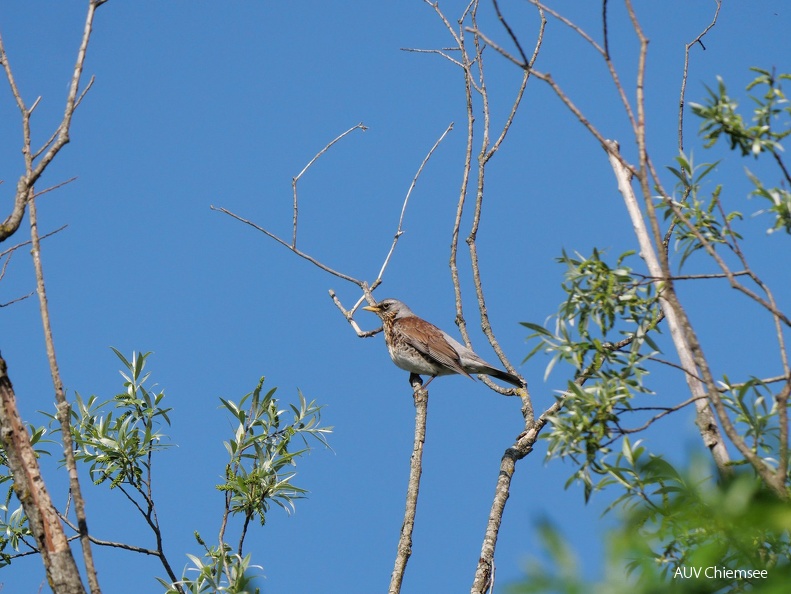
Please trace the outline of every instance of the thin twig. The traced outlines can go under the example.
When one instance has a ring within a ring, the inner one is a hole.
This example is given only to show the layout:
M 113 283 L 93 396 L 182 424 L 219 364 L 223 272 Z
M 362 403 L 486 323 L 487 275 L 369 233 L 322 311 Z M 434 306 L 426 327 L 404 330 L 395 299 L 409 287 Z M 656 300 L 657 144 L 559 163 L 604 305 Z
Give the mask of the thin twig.
M 435 11 L 446 26 L 457 43 L 464 63 L 464 70 L 465 98 L 467 122 L 467 134 L 464 160 L 456 210 L 451 237 L 449 264 L 457 314 L 457 324 L 464 340 L 468 341 L 462 307 L 462 298 L 460 277 L 458 269 L 458 248 L 462 218 L 466 204 L 472 168 L 473 145 L 475 134 L 475 116 L 472 89 L 481 90 L 474 83 L 473 79 L 472 66 L 480 56 L 470 57 L 466 47 L 465 30 L 461 26 L 464 20 L 460 20 L 460 29 L 458 34 L 453 30 L 444 14 L 434 5 Z
M 216 207 L 212 204 L 209 209 L 224 213 L 231 217 L 256 229 L 282 245 L 298 256 L 309 261 L 316 266 L 332 275 L 362 287 L 362 281 L 356 279 L 333 269 L 320 262 L 313 257 L 290 245 L 290 244 L 271 232 L 248 220 L 222 207 Z
M 147 548 L 120 542 L 111 541 L 100 539 L 92 535 L 89 535 L 91 542 L 99 546 L 118 548 L 157 557 L 160 557 L 160 552 Z M 73 530 L 79 533 L 78 527 L 70 521 L 65 514 L 60 514 L 61 520 Z
M 683 124 L 686 86 L 688 78 L 689 56 L 690 51 L 693 46 L 699 43 L 704 50 L 706 50 L 702 43 L 702 39 L 716 24 L 723 0 L 714 0 L 717 6 L 711 22 L 697 37 L 685 45 L 683 73 L 680 93 L 678 123 L 678 150 L 683 153 Z
M 701 274 L 671 275 L 664 277 L 659 277 L 633 272 L 632 274 L 637 277 L 647 280 L 654 281 L 666 281 L 689 280 L 723 279 L 729 278 L 728 274 L 721 273 Z M 743 276 L 751 274 L 746 270 L 741 270 L 743 271 L 732 272 L 731 276 Z
M 595 49 L 605 62 L 614 85 L 633 130 L 636 124 L 632 108 L 609 53 L 609 43 L 607 21 L 607 2 L 603 2 L 602 16 L 603 24 L 604 46 L 600 46 L 589 34 L 578 25 L 538 0 L 529 0 L 541 13 L 546 12 L 574 31 L 578 35 Z
M 384 273 L 390 261 L 398 241 L 403 233 L 403 222 L 410 197 L 424 168 L 434 152 L 447 135 L 454 127 L 454 123 L 451 122 L 431 148 L 421 163 L 409 187 L 403 203 L 396 231 L 394 235 L 393 241 L 380 270 L 375 280 L 371 286 L 371 292 L 381 283 Z
M 637 433 L 645 430 L 655 422 L 667 415 L 682 409 L 694 403 L 701 398 L 705 400 L 705 396 L 694 396 L 675 406 L 663 408 L 661 412 L 651 418 L 642 425 L 635 428 L 622 428 L 618 426 L 619 436 L 609 441 L 602 444 L 602 447 L 606 447 L 614 442 L 622 435 Z M 641 408 L 634 408 L 625 410 L 622 412 L 629 412 L 641 410 L 648 410 L 652 407 L 645 407 Z
M 766 378 L 757 378 L 749 382 L 743 382 L 732 384 L 724 384 L 718 387 L 721 392 L 725 392 L 734 390 L 738 390 L 749 384 L 753 385 L 758 384 L 762 385 L 775 383 L 789 381 L 788 375 L 782 375 Z
M 298 199 L 297 184 L 299 180 L 315 162 L 335 144 L 343 138 L 355 130 L 359 129 L 364 132 L 369 129 L 361 122 L 341 134 L 331 141 L 309 161 L 307 165 L 292 179 L 293 199 L 293 228 L 291 248 L 293 251 L 296 247 L 297 239 L 298 211 Z
M 506 30 L 509 36 L 514 43 L 522 59 L 522 64 L 526 67 L 531 66 L 535 58 L 535 53 L 533 60 L 528 60 L 528 59 L 517 37 L 508 23 L 503 16 L 498 4 L 497 0 L 492 0 L 496 14 L 501 24 Z M 477 28 L 477 24 L 473 23 L 473 27 Z M 542 27 L 542 35 L 543 33 L 543 25 Z
M 380 332 L 381 328 L 371 331 L 362 331 L 352 317 L 365 300 L 370 304 L 376 303 L 371 293 L 382 283 L 384 274 L 391 260 L 398 242 L 403 233 L 403 224 L 407 207 L 412 193 L 423 170 L 435 151 L 455 125 L 451 122 L 443 132 L 428 152 L 421 163 L 409 187 L 403 202 L 397 228 L 392 243 L 376 278 L 369 287 L 368 282 L 362 281 L 360 285 L 362 293 L 353 307 L 348 310 L 344 307 L 334 290 L 329 289 L 329 295 L 344 317 L 352 326 L 358 336 L 362 338 L 370 337 Z
M 37 198 L 48 193 L 61 188 L 77 180 L 76 176 L 68 179 L 62 182 L 60 182 L 41 191 L 37 192 L 33 195 L 33 199 Z
M 426 49 L 410 48 L 400 48 L 402 51 L 416 53 L 424 53 L 435 54 L 439 55 L 448 60 L 455 65 L 463 68 L 465 66 L 461 63 L 444 52 L 449 50 Z M 449 48 L 451 50 L 458 48 Z
M 0 308 L 2 307 L 6 307 L 29 298 L 35 294 L 35 290 L 29 293 L 0 304 Z
M 781 170 L 784 176 L 787 183 L 791 184 L 791 173 L 786 166 L 779 153 L 774 148 L 770 151 Z
M 27 245 L 30 245 L 32 240 L 26 240 L 0 253 L 0 258 L 6 255 L 11 253 L 16 250 Z M 68 227 L 68 224 L 65 224 L 60 227 L 44 235 L 40 236 L 39 240 L 43 240 L 63 230 Z

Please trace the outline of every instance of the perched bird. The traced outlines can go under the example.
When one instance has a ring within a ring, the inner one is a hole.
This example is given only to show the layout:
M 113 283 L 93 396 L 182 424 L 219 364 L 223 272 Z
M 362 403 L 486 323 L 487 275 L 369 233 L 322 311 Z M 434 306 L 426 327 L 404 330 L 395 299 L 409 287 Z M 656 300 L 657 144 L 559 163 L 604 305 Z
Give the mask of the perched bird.
M 517 376 L 491 366 L 475 353 L 432 324 L 418 317 L 403 303 L 394 299 L 385 299 L 375 305 L 362 307 L 378 315 L 382 320 L 385 341 L 392 360 L 400 368 L 408 371 L 412 374 L 431 376 L 424 388 L 437 376 L 453 374 L 462 374 L 472 379 L 471 374 L 486 374 L 521 388 L 525 385 Z

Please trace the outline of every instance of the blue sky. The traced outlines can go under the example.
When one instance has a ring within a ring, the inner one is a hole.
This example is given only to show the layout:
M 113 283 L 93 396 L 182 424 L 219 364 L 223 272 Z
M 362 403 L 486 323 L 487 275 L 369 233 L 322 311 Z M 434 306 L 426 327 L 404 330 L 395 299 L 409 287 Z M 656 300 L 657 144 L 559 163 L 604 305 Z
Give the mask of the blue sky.
M 300 247 L 331 267 L 373 281 L 392 240 L 405 193 L 424 155 L 451 121 L 457 126 L 432 158 L 413 193 L 398 248 L 377 295 L 405 300 L 416 313 L 455 334 L 453 295 L 447 260 L 465 142 L 463 78 L 450 63 L 436 56 L 403 52 L 401 48 L 445 48 L 451 41 L 432 9 L 422 2 L 110 2 L 98 11 L 85 72 L 97 78 L 73 122 L 71 141 L 40 182 L 39 189 L 78 175 L 77 181 L 39 200 L 41 231 L 69 224 L 66 230 L 44 242 L 43 256 L 60 366 L 68 392 L 109 397 L 122 388 L 113 346 L 124 352 L 153 351 L 148 367 L 172 408 L 172 447 L 157 460 L 155 487 L 169 557 L 178 572 L 197 549 L 193 530 L 212 540 L 219 527 L 223 496 L 213 488 L 223 472 L 228 425 L 217 397 L 240 399 L 263 374 L 285 402 L 295 400 L 297 389 L 326 406 L 323 421 L 333 427 L 332 452 L 318 449 L 298 464 L 297 484 L 311 491 L 292 517 L 275 510 L 248 538 L 247 549 L 265 570 L 264 592 L 374 592 L 387 588 L 401 524 L 413 430 L 413 406 L 406 373 L 391 364 L 381 337 L 358 340 L 326 295 L 331 287 L 347 305 L 359 298 L 355 288 L 325 274 L 247 226 L 208 208 L 221 205 L 287 238 L 291 230 L 291 180 L 329 140 L 361 121 L 370 129 L 344 138 L 300 180 Z M 563 249 L 588 253 L 595 245 L 617 254 L 634 247 L 634 238 L 604 153 L 540 81 L 531 82 L 511 135 L 491 166 L 479 246 L 492 323 L 505 352 L 517 364 L 529 351 L 521 321 L 542 322 L 557 309 L 563 270 L 553 261 Z M 418 519 L 403 592 L 458 592 L 470 588 L 502 453 L 522 428 L 518 401 L 493 395 L 482 383 L 452 376 L 433 382 Z M 601 575 L 600 536 L 610 520 L 599 516 L 610 500 L 600 495 L 585 507 L 580 488 L 562 488 L 573 466 L 545 460 L 541 444 L 517 469 L 497 553 L 497 587 L 521 577 L 524 559 L 538 555 L 535 521 L 551 517 L 578 549 L 586 576 Z M 4 2 L 0 8 L 0 32 L 25 100 L 43 97 L 33 119 L 34 139 L 45 140 L 59 120 L 84 18 L 83 2 Z M 789 71 L 791 12 L 784 1 L 725 2 L 718 25 L 692 53 L 686 99 L 698 102 L 721 74 L 734 96 L 742 96 L 750 65 Z M 676 153 L 676 120 L 684 45 L 710 22 L 715 2 L 636 3 L 650 44 L 647 82 L 649 143 L 656 164 L 669 164 Z M 538 68 L 551 72 L 607 137 L 621 139 L 625 155 L 634 156 L 625 121 L 602 65 L 559 23 L 550 19 Z M 0 309 L 0 343 L 25 419 L 43 423 L 36 411 L 51 411 L 53 398 L 35 299 Z M 744 310 L 724 334 L 710 294 L 701 291 L 689 304 L 720 374 L 773 374 L 778 370 L 758 346 L 746 354 L 729 344 L 764 344 L 773 329 Z M 99 537 L 151 546 L 153 541 L 120 495 L 93 487 L 84 475 L 90 526 Z M 156 592 L 159 563 L 125 552 L 97 548 L 100 579 L 106 593 Z M 22 165 L 19 116 L 5 84 L 0 89 L 0 203 L 5 218 Z M 742 200 L 749 191 L 741 158 L 719 148 L 704 155 L 689 113 L 684 142 L 702 160 L 724 159 L 717 171 L 737 208 L 751 214 L 761 205 Z M 680 413 L 648 438 L 677 458 L 700 446 L 690 413 Z M 788 282 L 781 262 L 764 256 L 787 249 L 786 236 L 765 236 L 766 219 L 747 218 L 761 274 Z M 635 68 L 635 41 L 621 7 L 611 3 L 611 49 L 629 89 Z M 490 51 L 487 73 L 496 116 L 501 122 L 522 73 Z M 36 592 L 45 577 L 39 559 L 27 558 L 0 572 L 4 592 Z M 16 253 L 0 286 L 1 303 L 35 288 L 27 251 Z M 561 370 L 543 383 L 543 359 L 520 366 L 541 411 L 566 380 Z M 501 3 L 527 46 L 532 47 L 537 19 L 526 3 Z M 461 262 L 472 342 L 485 359 L 496 360 L 474 321 L 466 255 Z M 598 36 L 599 3 L 590 3 L 585 13 L 566 13 Z M 65 501 L 64 483 L 52 461 L 44 464 L 57 503 Z M 684 385 L 670 373 L 656 388 L 673 401 Z M 486 3 L 481 28 L 508 43 Z M 746 304 L 728 293 L 715 302 L 719 313 Z M 448 0 L 440 5 L 453 20 L 465 3 Z M 363 311 L 356 319 L 367 330 L 377 325 L 374 316 Z M 25 224 L 8 244 L 27 239 Z

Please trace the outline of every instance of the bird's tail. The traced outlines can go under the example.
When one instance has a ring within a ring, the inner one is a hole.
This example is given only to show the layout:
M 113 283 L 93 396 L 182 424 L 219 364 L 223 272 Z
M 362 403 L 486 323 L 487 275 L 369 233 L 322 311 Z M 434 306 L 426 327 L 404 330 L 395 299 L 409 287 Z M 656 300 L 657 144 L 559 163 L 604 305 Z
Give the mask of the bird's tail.
M 513 374 L 494 368 L 492 368 L 488 375 L 506 382 L 518 388 L 522 388 L 526 385 L 520 378 Z

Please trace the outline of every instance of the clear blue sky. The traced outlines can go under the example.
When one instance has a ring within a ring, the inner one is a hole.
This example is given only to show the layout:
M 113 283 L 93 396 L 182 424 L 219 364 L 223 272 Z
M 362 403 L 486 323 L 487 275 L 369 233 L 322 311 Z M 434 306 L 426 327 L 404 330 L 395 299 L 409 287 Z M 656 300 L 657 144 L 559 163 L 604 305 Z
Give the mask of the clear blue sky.
M 331 452 L 319 449 L 298 464 L 297 484 L 311 491 L 292 517 L 273 509 L 264 528 L 254 527 L 245 547 L 265 570 L 264 592 L 272 593 L 371 593 L 387 589 L 402 518 L 413 427 L 413 405 L 406 374 L 391 364 L 381 337 L 358 340 L 326 295 L 332 287 L 348 305 L 359 297 L 353 287 L 320 271 L 247 226 L 208 208 L 222 205 L 283 236 L 291 230 L 291 179 L 328 141 L 360 121 L 370 127 L 339 142 L 300 182 L 302 248 L 329 265 L 358 278 L 374 279 L 391 241 L 406 190 L 427 150 L 450 122 L 457 124 L 420 179 L 406 215 L 404 235 L 377 296 L 401 298 L 419 314 L 455 334 L 453 296 L 447 259 L 466 136 L 462 74 L 440 57 L 403 52 L 400 47 L 445 48 L 451 41 L 433 11 L 422 2 L 212 2 L 111 0 L 98 11 L 85 72 L 97 78 L 73 122 L 71 141 L 39 184 L 39 189 L 78 175 L 77 181 L 39 200 L 41 231 L 69 227 L 44 243 L 44 262 L 60 366 L 68 392 L 110 397 L 122 387 L 111 345 L 124 352 L 154 351 L 148 365 L 173 410 L 170 435 L 177 446 L 158 456 L 154 483 L 168 554 L 177 572 L 198 549 L 191 533 L 216 538 L 223 497 L 214 488 L 223 472 L 228 424 L 217 397 L 239 400 L 264 374 L 285 401 L 295 400 L 297 388 L 325 406 L 324 423 L 334 426 Z M 479 246 L 493 325 L 509 358 L 517 364 L 529 351 L 521 321 L 541 322 L 558 308 L 562 270 L 554 261 L 562 249 L 587 253 L 596 245 L 616 254 L 634 247 L 634 238 L 604 154 L 540 81 L 532 81 L 508 142 L 492 167 Z M 455 376 L 433 382 L 418 516 L 404 593 L 468 591 L 480 550 L 500 457 L 522 428 L 518 400 L 496 396 L 479 383 Z M 573 466 L 545 462 L 543 444 L 518 466 L 496 557 L 498 588 L 520 577 L 525 558 L 538 555 L 535 521 L 551 517 L 578 549 L 586 575 L 600 575 L 603 496 L 585 506 L 580 488 L 563 489 Z M 21 92 L 29 103 L 42 96 L 33 124 L 38 143 L 48 137 L 59 119 L 84 20 L 83 2 L 2 2 L 0 28 Z M 724 2 L 719 24 L 692 53 L 687 99 L 697 101 L 720 74 L 739 97 L 754 65 L 791 72 L 791 10 L 785 1 Z M 715 2 L 635 3 L 651 41 L 648 68 L 649 141 L 656 164 L 669 164 L 676 152 L 675 127 L 684 45 L 710 22 Z M 550 71 L 608 137 L 620 139 L 631 156 L 625 121 L 602 66 L 560 23 L 550 20 L 539 68 Z M 0 310 L 0 345 L 25 418 L 42 424 L 38 410 L 51 411 L 53 398 L 35 298 Z M 721 314 L 698 319 L 703 336 L 722 373 L 776 373 L 775 361 L 763 361 L 760 346 L 747 356 L 728 347 L 733 339 L 760 345 L 772 330 L 744 314 L 730 335 L 719 335 Z M 83 474 L 91 529 L 100 537 L 152 547 L 152 538 L 120 494 L 93 487 Z M 95 548 L 105 593 L 159 592 L 153 576 L 165 576 L 158 562 L 127 552 Z M 0 205 L 5 218 L 21 168 L 19 114 L 3 81 L 0 92 Z M 700 446 L 691 417 L 682 412 L 649 437 L 676 456 Z M 630 89 L 635 42 L 620 5 L 611 2 L 612 52 Z M 490 52 L 488 80 L 500 121 L 522 73 Z M 0 572 L 4 592 L 37 592 L 45 576 L 39 558 L 27 558 Z M 0 286 L 0 303 L 34 289 L 32 267 L 25 249 L 15 255 Z M 544 384 L 542 359 L 521 366 L 539 411 L 548 406 L 566 378 L 560 370 Z M 721 178 L 736 204 L 749 190 L 739 157 L 716 150 Z M 531 9 L 500 2 L 529 48 L 537 23 Z M 494 361 L 473 317 L 474 296 L 467 282 L 468 319 L 477 351 Z M 787 238 L 758 233 L 755 256 L 788 249 Z M 568 14 L 598 37 L 600 3 L 590 3 L 586 14 Z M 57 503 L 65 502 L 64 483 L 51 460 L 44 463 Z M 675 403 L 684 386 L 674 377 L 655 387 Z M 686 144 L 703 158 L 693 117 L 687 116 Z M 506 42 L 486 4 L 483 28 Z M 448 17 L 455 20 L 464 2 L 441 3 Z M 745 303 L 730 296 L 717 302 L 724 311 Z M 365 329 L 376 326 L 374 316 L 364 312 L 356 319 Z M 747 219 L 753 232 L 769 225 L 764 219 Z M 27 238 L 26 225 L 2 248 Z M 712 310 L 702 294 L 693 311 Z M 749 214 L 761 206 L 755 202 L 738 206 Z

